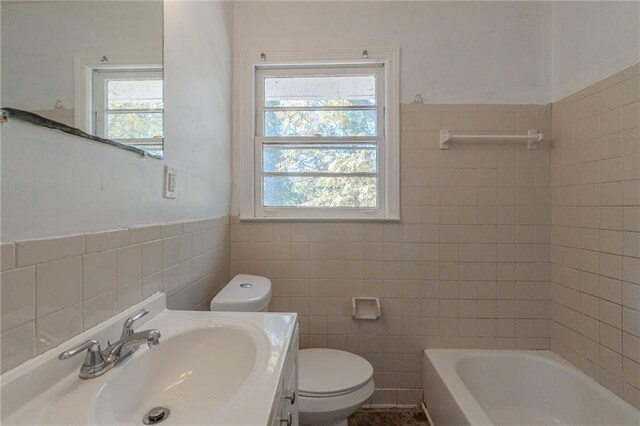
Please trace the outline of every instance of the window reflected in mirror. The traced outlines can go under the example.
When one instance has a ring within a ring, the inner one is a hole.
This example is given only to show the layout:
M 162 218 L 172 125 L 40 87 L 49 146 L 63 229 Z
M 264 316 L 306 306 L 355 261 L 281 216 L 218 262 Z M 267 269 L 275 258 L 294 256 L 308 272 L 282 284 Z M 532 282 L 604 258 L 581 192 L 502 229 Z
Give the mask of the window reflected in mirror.
M 2 107 L 14 109 L 12 116 L 40 125 L 123 148 L 153 157 L 162 158 L 164 129 L 163 118 L 163 2 L 159 0 L 137 1 L 57 1 L 0 1 L 1 78 Z
M 133 69 L 123 70 L 104 70 L 96 69 L 93 75 L 93 127 L 97 136 L 134 146 L 157 155 L 163 155 L 163 81 L 162 70 Z

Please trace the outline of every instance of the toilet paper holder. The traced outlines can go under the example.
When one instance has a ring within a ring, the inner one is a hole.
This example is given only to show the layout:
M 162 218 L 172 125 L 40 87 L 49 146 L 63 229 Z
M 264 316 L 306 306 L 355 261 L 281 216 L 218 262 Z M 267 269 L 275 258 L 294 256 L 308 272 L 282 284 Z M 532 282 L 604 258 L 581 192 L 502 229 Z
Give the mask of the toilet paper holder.
M 378 319 L 381 315 L 381 306 L 379 298 L 375 297 L 352 297 L 352 315 L 353 319 L 370 320 L 374 320 Z

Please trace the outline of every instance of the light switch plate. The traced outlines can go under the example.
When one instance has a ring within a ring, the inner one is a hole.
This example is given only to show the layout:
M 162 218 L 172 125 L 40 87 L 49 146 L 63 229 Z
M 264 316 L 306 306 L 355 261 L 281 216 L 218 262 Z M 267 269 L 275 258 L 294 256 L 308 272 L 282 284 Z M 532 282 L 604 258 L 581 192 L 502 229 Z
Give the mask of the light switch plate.
M 164 197 L 170 199 L 175 199 L 177 194 L 177 169 L 169 166 L 165 165 L 164 170 Z

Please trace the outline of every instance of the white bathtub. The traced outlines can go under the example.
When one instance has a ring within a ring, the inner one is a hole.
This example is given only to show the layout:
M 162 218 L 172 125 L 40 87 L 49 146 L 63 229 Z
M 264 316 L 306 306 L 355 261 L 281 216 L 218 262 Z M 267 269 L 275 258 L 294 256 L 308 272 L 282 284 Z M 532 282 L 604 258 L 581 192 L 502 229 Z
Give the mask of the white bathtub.
M 547 351 L 471 350 L 445 349 L 426 349 L 424 353 L 424 381 L 425 403 L 430 416 L 435 426 L 459 425 L 640 425 L 640 412 L 555 354 Z

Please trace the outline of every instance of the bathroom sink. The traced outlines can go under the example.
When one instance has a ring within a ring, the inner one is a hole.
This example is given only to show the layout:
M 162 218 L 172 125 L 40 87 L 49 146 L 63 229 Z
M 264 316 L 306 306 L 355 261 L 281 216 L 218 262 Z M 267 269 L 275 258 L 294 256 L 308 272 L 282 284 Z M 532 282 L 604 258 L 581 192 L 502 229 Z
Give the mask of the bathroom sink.
M 162 422 L 162 426 L 210 424 L 239 425 L 269 425 L 275 416 L 274 407 L 289 345 L 295 334 L 296 314 L 173 311 L 167 310 L 165 294 L 158 294 L 70 340 L 54 350 L 45 353 L 1 375 L 2 425 L 41 425 L 50 424 L 142 425 L 150 410 L 156 407 L 163 407 L 169 410 Z M 78 377 L 82 356 L 63 361 L 57 359 L 58 353 L 91 338 L 104 343 L 118 339 L 124 319 L 142 308 L 150 309 L 151 313 L 135 324 L 137 329 L 158 329 L 161 333 L 160 344 L 150 347 L 144 346 L 127 359 L 99 377 L 83 380 Z
M 248 333 L 246 328 L 224 324 L 213 324 L 201 328 L 162 339 L 161 344 L 151 350 L 147 350 L 116 370 L 111 378 L 98 393 L 96 404 L 96 423 L 106 425 L 120 424 L 125 425 L 140 424 L 149 410 L 155 407 L 169 408 L 172 424 L 204 424 L 218 408 L 228 403 L 246 385 L 253 370 L 259 371 L 260 367 L 264 367 L 265 359 L 258 359 L 258 346 L 268 344 L 258 333 Z

